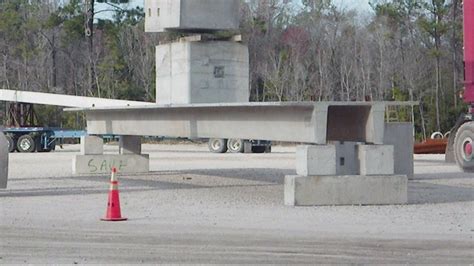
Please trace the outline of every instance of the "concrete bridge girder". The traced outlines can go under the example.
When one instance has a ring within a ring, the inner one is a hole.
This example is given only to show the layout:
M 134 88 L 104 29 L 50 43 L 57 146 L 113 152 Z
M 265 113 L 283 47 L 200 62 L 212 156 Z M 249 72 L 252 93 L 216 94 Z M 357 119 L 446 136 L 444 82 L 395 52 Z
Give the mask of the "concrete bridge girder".
M 329 141 L 351 141 L 378 144 L 383 144 L 385 103 L 376 103 L 354 102 L 349 103 L 335 102 L 320 102 L 316 103 L 257 103 L 233 104 L 160 105 L 139 107 L 71 109 L 85 111 L 87 118 L 87 126 L 89 134 L 103 134 L 200 138 L 227 138 L 258 139 L 288 142 L 300 142 L 324 145 Z

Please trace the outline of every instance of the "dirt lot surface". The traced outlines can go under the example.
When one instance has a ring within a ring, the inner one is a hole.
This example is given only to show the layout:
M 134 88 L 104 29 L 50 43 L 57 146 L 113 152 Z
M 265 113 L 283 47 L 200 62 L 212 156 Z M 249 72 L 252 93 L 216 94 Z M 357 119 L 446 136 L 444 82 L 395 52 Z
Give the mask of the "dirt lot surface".
M 10 154 L 10 188 L 0 191 L 0 263 L 251 263 L 441 263 L 445 264 L 474 263 L 474 175 L 460 172 L 456 166 L 445 164 L 441 155 L 415 156 L 415 178 L 409 182 L 409 204 L 402 206 L 335 206 L 294 208 L 283 205 L 283 181 L 285 175 L 295 174 L 294 147 L 274 147 L 273 154 L 210 154 L 205 145 L 144 145 L 144 153 L 150 153 L 151 174 L 119 176 L 123 215 L 129 218 L 127 222 L 116 223 L 100 222 L 100 218 L 105 214 L 109 176 L 72 176 L 72 157 L 79 153 L 79 145 L 72 145 L 53 153 L 41 154 Z M 105 149 L 111 152 L 119 149 L 115 146 L 109 146 Z

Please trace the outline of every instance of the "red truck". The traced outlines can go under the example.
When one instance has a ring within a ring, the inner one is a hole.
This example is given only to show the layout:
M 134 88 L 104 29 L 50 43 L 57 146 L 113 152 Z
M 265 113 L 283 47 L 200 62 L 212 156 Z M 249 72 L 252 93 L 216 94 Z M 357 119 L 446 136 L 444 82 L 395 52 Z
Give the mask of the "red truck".
M 464 0 L 464 53 L 465 75 L 465 81 L 464 100 L 468 105 L 468 112 L 462 115 L 451 132 L 455 132 L 453 133 L 448 145 L 448 149 L 452 148 L 457 164 L 466 172 L 474 172 L 474 158 L 473 151 L 474 129 L 474 123 L 473 119 L 474 111 L 474 0 Z

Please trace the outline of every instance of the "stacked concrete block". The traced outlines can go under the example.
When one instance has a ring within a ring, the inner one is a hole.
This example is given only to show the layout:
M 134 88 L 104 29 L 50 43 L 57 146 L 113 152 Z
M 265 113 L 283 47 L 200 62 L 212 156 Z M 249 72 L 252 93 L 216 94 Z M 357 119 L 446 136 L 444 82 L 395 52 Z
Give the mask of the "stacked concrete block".
M 122 154 L 141 154 L 142 148 L 142 144 L 141 137 L 139 136 L 122 136 L 120 137 L 119 148 L 119 153 Z
M 1 131 L 0 133 L 0 189 L 4 189 L 7 188 L 8 178 L 8 171 L 9 155 L 8 142 L 5 136 Z
M 87 136 L 81 138 L 81 154 L 74 157 L 72 170 L 74 174 L 86 175 L 93 174 L 103 174 L 107 175 L 111 173 L 112 168 L 116 168 L 119 173 L 144 173 L 149 172 L 149 155 L 141 154 L 141 138 L 134 136 L 122 136 L 120 139 L 119 154 L 104 154 L 103 145 L 103 138 L 96 136 Z
M 296 162 L 297 176 L 286 176 L 284 191 L 285 204 L 291 206 L 332 205 L 387 204 L 403 204 L 407 202 L 407 175 L 394 175 L 394 147 L 389 145 L 368 145 L 355 142 L 332 142 L 331 144 L 325 145 L 301 146 L 297 147 L 296 156 Z
M 359 163 L 357 153 L 357 149 L 358 143 L 354 142 L 332 142 L 327 145 L 318 145 L 298 146 L 296 150 L 296 169 L 297 175 L 306 176 L 351 175 L 359 175 Z
M 298 146 L 296 152 L 296 171 L 298 175 L 306 176 L 317 175 L 319 176 L 336 175 L 336 145 L 309 145 L 307 146 Z
M 337 175 L 358 175 L 360 171 L 359 168 L 359 164 L 357 158 L 357 147 L 358 143 L 354 142 L 335 142 L 336 150 L 336 171 Z
M 360 174 L 364 176 L 379 175 L 394 175 L 394 147 L 390 145 L 357 145 L 358 160 L 359 159 Z
M 248 48 L 240 43 L 219 41 L 205 42 L 190 42 L 178 42 L 156 46 L 156 64 L 157 74 L 156 81 L 157 103 L 162 104 L 181 104 L 214 103 L 249 102 L 249 59 Z
M 145 0 L 145 7 L 146 18 L 145 23 L 145 32 L 152 32 L 176 31 L 199 32 L 209 32 L 221 30 L 234 30 L 239 28 L 240 18 L 239 19 L 240 4 L 240 0 Z
M 80 142 L 80 147 L 81 155 L 102 155 L 104 151 L 103 149 L 104 141 L 103 143 L 103 138 L 99 136 L 82 136 Z

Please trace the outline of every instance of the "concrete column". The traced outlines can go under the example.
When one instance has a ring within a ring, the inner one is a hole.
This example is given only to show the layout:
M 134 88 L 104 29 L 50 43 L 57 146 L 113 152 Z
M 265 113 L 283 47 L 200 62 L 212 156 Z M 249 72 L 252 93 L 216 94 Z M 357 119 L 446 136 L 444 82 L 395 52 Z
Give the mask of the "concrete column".
M 103 149 L 103 138 L 99 136 L 82 136 L 80 142 L 81 140 L 81 155 L 102 155 L 104 150 Z
M 5 136 L 1 131 L 0 134 L 0 189 L 4 189 L 7 188 L 8 174 L 8 163 L 9 155 L 8 146 L 8 142 Z
M 394 171 L 396 175 L 406 175 L 410 178 L 413 178 L 414 174 L 414 148 L 413 123 L 385 123 L 384 144 L 387 145 L 394 145 Z
M 359 161 L 360 173 L 362 176 L 381 175 L 394 175 L 394 147 L 390 145 L 358 145 L 357 149 Z
M 142 144 L 140 136 L 122 136 L 120 137 L 119 148 L 119 153 L 122 154 L 141 154 L 142 149 L 141 148 L 141 144 Z

